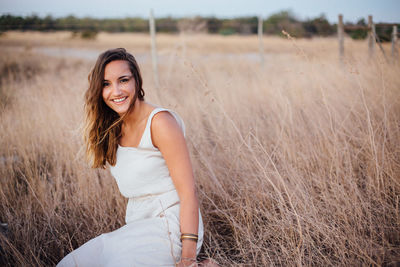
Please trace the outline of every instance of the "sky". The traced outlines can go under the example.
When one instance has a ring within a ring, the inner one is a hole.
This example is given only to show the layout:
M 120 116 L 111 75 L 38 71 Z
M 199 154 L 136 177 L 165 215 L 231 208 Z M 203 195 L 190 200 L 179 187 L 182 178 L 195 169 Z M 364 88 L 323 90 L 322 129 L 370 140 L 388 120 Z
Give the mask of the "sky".
M 376 22 L 400 23 L 400 0 L 140 0 L 50 0 L 0 0 L 0 15 L 8 14 L 25 16 L 35 14 L 41 16 L 51 15 L 55 17 L 61 17 L 72 15 L 79 17 L 89 16 L 97 18 L 148 17 L 150 8 L 153 8 L 156 17 L 189 17 L 198 15 L 203 16 L 214 16 L 222 18 L 228 18 L 244 16 L 260 16 L 267 17 L 272 14 L 284 10 L 291 10 L 300 20 L 317 17 L 324 14 L 331 23 L 337 22 L 338 13 L 344 14 L 344 21 L 355 22 L 360 18 L 366 18 L 371 14 Z

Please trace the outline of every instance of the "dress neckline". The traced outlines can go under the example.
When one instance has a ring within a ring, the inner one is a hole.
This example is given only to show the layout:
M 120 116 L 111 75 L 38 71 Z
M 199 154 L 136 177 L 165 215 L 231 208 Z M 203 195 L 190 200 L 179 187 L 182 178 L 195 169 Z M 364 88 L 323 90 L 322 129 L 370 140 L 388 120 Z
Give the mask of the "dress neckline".
M 149 126 L 154 113 L 157 109 L 165 109 L 160 107 L 155 107 L 151 112 L 148 117 L 147 119 L 145 128 L 141 136 L 139 143 L 137 147 L 131 146 L 121 146 L 118 142 L 118 148 L 127 149 L 140 149 L 145 135 Z

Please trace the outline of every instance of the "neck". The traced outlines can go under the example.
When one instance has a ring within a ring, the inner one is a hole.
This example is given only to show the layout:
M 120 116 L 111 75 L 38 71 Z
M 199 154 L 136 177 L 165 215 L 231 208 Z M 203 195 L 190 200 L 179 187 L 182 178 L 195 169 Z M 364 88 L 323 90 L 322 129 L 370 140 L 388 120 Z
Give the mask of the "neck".
M 127 114 L 123 120 L 123 124 L 128 125 L 134 125 L 141 121 L 143 117 L 143 115 L 144 101 L 140 101 L 139 99 L 136 99 L 133 109 Z

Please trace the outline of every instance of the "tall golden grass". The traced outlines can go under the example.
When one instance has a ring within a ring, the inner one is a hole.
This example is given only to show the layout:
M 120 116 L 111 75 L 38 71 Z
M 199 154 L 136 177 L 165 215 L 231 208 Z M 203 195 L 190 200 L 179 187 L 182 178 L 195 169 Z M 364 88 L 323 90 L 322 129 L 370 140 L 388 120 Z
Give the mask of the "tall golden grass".
M 158 35 L 161 88 L 154 88 L 149 57 L 138 60 L 142 68 L 147 101 L 174 109 L 184 118 L 206 230 L 202 257 L 212 257 L 223 266 L 347 266 L 352 265 L 393 266 L 400 262 L 400 224 L 399 209 L 400 177 L 400 68 L 398 63 L 386 63 L 379 51 L 371 58 L 367 57 L 367 43 L 346 40 L 346 57 L 341 64 L 338 59 L 336 39 L 288 40 L 270 37 L 265 39 L 265 65 L 261 68 L 256 54 L 258 46 L 256 37 L 189 35 Z M 87 84 L 87 75 L 95 59 L 56 57 L 37 53 L 50 47 L 64 49 L 101 50 L 113 47 L 125 47 L 134 54 L 148 55 L 150 44 L 148 35 L 100 34 L 97 41 L 72 40 L 68 33 L 50 33 L 46 34 L 9 32 L 1 36 L 0 141 L 0 223 L 0 264 L 6 266 L 53 266 L 68 252 L 101 233 L 114 230 L 124 224 L 125 203 L 108 171 L 90 169 L 83 159 L 80 127 L 83 117 L 83 94 Z

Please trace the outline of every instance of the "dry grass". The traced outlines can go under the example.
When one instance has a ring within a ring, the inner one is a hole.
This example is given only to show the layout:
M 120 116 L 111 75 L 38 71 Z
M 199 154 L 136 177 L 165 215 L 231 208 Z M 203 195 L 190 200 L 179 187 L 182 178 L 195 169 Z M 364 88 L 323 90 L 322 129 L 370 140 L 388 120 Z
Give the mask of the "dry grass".
M 261 69 L 255 55 L 259 46 L 255 37 L 230 37 L 195 35 L 161 35 L 158 40 L 160 51 L 161 89 L 154 89 L 149 58 L 144 56 L 140 61 L 144 77 L 147 100 L 176 110 L 185 119 L 206 230 L 203 256 L 211 256 L 223 266 L 315 265 L 322 266 L 352 265 L 393 266 L 400 261 L 400 225 L 399 210 L 400 178 L 400 65 L 386 63 L 379 53 L 372 59 L 366 58 L 366 43 L 346 40 L 346 58 L 343 64 L 338 64 L 336 39 L 320 39 L 291 41 L 275 38 L 265 38 L 266 64 Z M 147 35 L 100 34 L 97 42 L 71 39 L 68 33 L 39 34 L 10 32 L 0 38 L 1 80 L 0 167 L 0 221 L 9 225 L 0 229 L 0 264 L 7 266 L 53 265 L 72 249 L 103 232 L 111 231 L 123 225 L 125 203 L 108 171 L 89 170 L 80 151 L 82 144 L 79 131 L 83 107 L 83 93 L 87 85 L 86 77 L 95 59 L 77 59 L 39 55 L 36 49 L 50 47 L 88 51 L 123 46 L 135 53 L 149 53 L 149 40 Z

